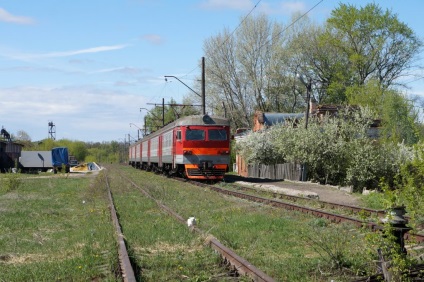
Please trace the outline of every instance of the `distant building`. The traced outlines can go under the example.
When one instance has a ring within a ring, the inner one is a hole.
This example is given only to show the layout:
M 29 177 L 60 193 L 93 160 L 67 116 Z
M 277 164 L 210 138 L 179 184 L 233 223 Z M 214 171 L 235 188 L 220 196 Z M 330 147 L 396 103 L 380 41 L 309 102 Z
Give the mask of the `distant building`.
M 288 121 L 295 121 L 304 117 L 306 115 L 303 113 L 265 113 L 260 111 L 256 111 L 254 117 L 253 130 L 254 132 L 263 130 L 268 128 L 274 125 L 284 123 Z
M 3 173 L 8 171 L 12 168 L 16 168 L 17 162 L 20 156 L 23 146 L 22 144 L 17 143 L 10 141 L 0 141 L 0 171 Z

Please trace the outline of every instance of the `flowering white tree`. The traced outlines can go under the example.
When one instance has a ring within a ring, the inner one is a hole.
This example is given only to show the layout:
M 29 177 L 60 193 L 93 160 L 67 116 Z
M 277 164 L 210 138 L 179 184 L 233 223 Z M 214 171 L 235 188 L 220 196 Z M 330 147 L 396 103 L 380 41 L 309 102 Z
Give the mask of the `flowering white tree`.
M 375 188 L 383 177 L 390 178 L 396 173 L 401 162 L 399 147 L 389 143 L 380 144 L 375 140 L 368 137 L 368 132 L 372 119 L 372 113 L 364 107 L 358 110 L 350 111 L 340 111 L 337 117 L 328 117 L 310 120 L 307 130 L 304 125 L 305 120 L 301 120 L 296 123 L 275 125 L 266 131 L 252 133 L 239 141 L 236 148 L 238 152 L 249 163 L 273 164 L 286 162 L 307 164 L 308 169 L 308 175 L 310 179 L 321 183 L 339 185 L 352 185 L 357 191 L 365 187 Z

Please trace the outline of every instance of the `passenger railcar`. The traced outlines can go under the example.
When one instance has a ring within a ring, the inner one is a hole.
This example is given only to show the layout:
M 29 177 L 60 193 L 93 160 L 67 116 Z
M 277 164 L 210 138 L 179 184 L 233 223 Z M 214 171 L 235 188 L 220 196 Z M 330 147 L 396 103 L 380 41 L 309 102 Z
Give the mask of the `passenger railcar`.
M 228 169 L 230 161 L 230 129 L 228 119 L 206 115 L 194 115 L 181 118 L 169 124 L 157 131 L 146 136 L 134 144 L 130 145 L 129 152 L 129 164 L 136 168 L 161 172 L 168 174 L 177 174 L 192 179 L 219 180 L 223 178 L 225 173 Z

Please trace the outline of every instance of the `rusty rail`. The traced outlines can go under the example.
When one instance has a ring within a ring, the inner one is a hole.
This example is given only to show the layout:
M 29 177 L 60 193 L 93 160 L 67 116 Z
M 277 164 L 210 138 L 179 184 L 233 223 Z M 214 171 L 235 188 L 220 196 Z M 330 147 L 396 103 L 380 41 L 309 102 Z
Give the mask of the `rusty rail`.
M 367 222 L 354 218 L 342 215 L 335 214 L 328 212 L 311 208 L 298 205 L 290 203 L 282 202 L 277 200 L 255 196 L 214 186 L 204 183 L 193 181 L 187 181 L 194 185 L 208 188 L 214 191 L 224 194 L 251 201 L 265 204 L 289 210 L 299 211 L 305 213 L 310 214 L 314 216 L 324 218 L 337 223 L 344 222 L 348 222 L 353 224 L 358 227 L 366 227 L 371 230 L 374 231 L 383 229 L 383 227 L 373 222 Z M 420 243 L 424 242 L 424 236 L 419 234 L 415 234 L 405 233 L 405 239 L 410 239 L 415 240 Z
M 215 238 L 211 238 L 209 241 L 209 245 L 216 251 L 218 252 L 225 261 L 230 264 L 233 269 L 234 270 L 241 275 L 245 275 L 250 277 L 253 281 L 266 282 L 274 282 L 275 280 L 257 268 L 249 262 L 243 258 L 239 256 L 232 250 L 228 248 L 221 243 Z M 174 217 L 183 224 L 187 224 L 186 223 L 185 219 L 168 207 L 161 203 L 130 179 L 124 176 L 131 184 L 142 192 L 146 196 L 151 199 L 155 201 L 158 206 L 169 214 Z M 194 226 L 193 230 L 201 234 L 205 234 L 205 232 L 198 228 Z
M 134 273 L 128 254 L 122 231 L 119 222 L 114 204 L 112 195 L 107 177 L 105 173 L 105 182 L 107 187 L 107 191 L 109 200 L 109 207 L 111 214 L 112 220 L 116 230 L 117 234 L 118 250 L 121 273 L 122 277 L 125 282 L 135 282 L 136 280 Z
M 222 244 L 216 239 L 212 238 L 209 242 L 210 246 L 216 251 L 220 253 L 223 258 L 233 267 L 235 271 L 242 275 L 246 275 L 252 278 L 253 281 L 262 281 L 266 282 L 266 281 L 270 282 L 274 280 L 263 272 L 248 262 L 248 261 L 234 253 L 233 251 Z
M 379 217 L 383 217 L 387 214 L 385 210 L 378 210 L 355 206 L 336 203 L 325 201 L 314 199 L 307 198 L 299 196 L 291 195 L 287 195 L 282 193 L 278 193 L 274 191 L 269 191 L 261 189 L 258 189 L 254 187 L 247 187 L 242 185 L 234 184 L 230 184 L 237 189 L 242 189 L 240 190 L 259 192 L 263 193 L 272 194 L 274 198 L 285 199 L 295 202 L 298 201 L 302 201 L 313 202 L 323 206 L 327 206 L 331 209 L 337 209 L 337 208 L 350 211 L 356 213 L 363 212 L 370 215 L 374 215 Z

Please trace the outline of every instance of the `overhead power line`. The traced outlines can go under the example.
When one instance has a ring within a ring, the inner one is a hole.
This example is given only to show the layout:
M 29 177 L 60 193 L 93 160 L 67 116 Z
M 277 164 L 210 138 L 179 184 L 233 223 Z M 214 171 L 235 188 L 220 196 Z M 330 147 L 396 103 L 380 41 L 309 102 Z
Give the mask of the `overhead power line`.
M 266 41 L 260 46 L 258 50 L 259 50 L 264 46 L 270 42 L 271 40 L 273 41 L 277 36 L 281 36 L 281 34 L 287 30 L 317 7 L 320 4 L 325 0 L 321 0 L 318 2 L 311 8 L 291 23 L 285 28 L 275 36 L 274 36 L 270 39 Z M 221 45 L 222 46 L 231 38 L 236 31 L 246 20 L 254 10 L 255 10 L 262 0 L 259 0 L 248 13 L 243 18 L 241 22 L 237 26 L 227 37 Z M 199 68 L 199 66 L 196 66 L 196 67 L 184 75 L 179 77 L 183 78 L 187 76 Z
M 225 44 L 229 39 L 231 37 L 232 37 L 235 32 L 246 20 L 253 11 L 259 4 L 262 0 L 259 0 L 249 12 L 243 19 L 237 27 L 231 32 L 229 36 L 228 35 L 226 39 L 221 45 L 221 46 Z
M 230 34 L 222 44 L 221 46 L 225 44 L 229 39 L 231 37 L 232 37 L 235 32 L 245 21 L 248 17 L 257 7 L 260 3 L 263 0 L 259 0 L 249 12 L 243 19 L 240 23 Z M 182 76 L 180 76 L 181 78 L 185 77 L 200 67 L 198 66 L 195 67 L 195 68 L 186 74 Z
M 325 0 L 320 0 L 320 1 L 307 11 L 303 14 L 300 16 L 286 27 L 280 32 L 276 35 L 271 38 L 271 39 L 264 42 L 259 48 L 259 50 L 264 46 L 270 42 L 271 40 L 274 41 L 274 39 L 278 37 L 287 30 L 291 27 L 301 19 L 311 12 L 314 9 Z

